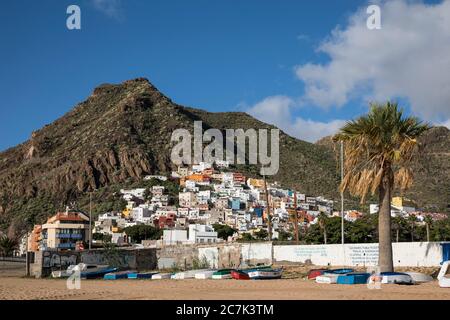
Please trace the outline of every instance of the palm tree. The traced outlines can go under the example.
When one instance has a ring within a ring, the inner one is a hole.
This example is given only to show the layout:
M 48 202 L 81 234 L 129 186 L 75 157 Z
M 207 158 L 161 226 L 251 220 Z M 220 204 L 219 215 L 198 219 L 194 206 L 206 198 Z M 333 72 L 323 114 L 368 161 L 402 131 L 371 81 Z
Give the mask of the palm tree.
M 329 218 L 328 217 L 324 212 L 321 212 L 318 216 L 318 223 L 320 228 L 322 229 L 323 233 L 324 240 L 324 244 L 327 244 L 327 226 Z
M 335 141 L 343 141 L 345 145 L 345 159 L 344 168 L 346 173 L 340 187 L 342 191 L 348 190 L 352 195 L 360 196 L 363 204 L 368 193 L 374 194 L 378 191 L 379 205 L 379 219 L 378 223 L 379 235 L 379 267 L 382 272 L 393 271 L 393 262 L 391 236 L 391 204 L 392 192 L 395 185 L 403 190 L 411 186 L 413 179 L 412 171 L 409 166 L 417 148 L 417 139 L 430 127 L 413 117 L 404 117 L 402 112 L 396 103 L 387 102 L 385 105 L 371 104 L 371 108 L 368 114 L 346 124 L 334 138 Z
M 426 227 L 427 242 L 430 242 L 430 229 L 433 223 L 433 219 L 430 215 L 426 215 L 424 219 L 424 220 Z
M 5 257 L 12 256 L 13 252 L 17 249 L 18 245 L 18 241 L 14 239 L 12 239 L 7 236 L 2 236 L 0 239 L 0 255 Z
M 414 242 L 414 231 L 415 225 L 417 221 L 417 217 L 414 215 L 410 214 L 407 219 L 407 220 L 410 224 L 410 226 L 411 242 Z

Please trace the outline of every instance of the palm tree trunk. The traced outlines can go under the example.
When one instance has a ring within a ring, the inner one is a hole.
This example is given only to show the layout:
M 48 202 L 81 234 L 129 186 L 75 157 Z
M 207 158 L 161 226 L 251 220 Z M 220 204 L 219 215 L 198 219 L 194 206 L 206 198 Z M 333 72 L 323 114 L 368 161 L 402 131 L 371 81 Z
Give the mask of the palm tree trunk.
M 398 244 L 399 240 L 399 228 L 397 228 L 396 233 L 396 241 Z
M 388 177 L 385 177 L 380 185 L 379 190 L 379 259 L 378 264 L 381 272 L 393 272 L 393 258 L 391 236 L 391 185 Z
M 426 223 L 426 228 L 427 238 L 427 242 L 430 242 L 430 230 L 429 225 L 430 224 Z
M 327 232 L 325 227 L 324 230 L 324 244 L 327 244 Z

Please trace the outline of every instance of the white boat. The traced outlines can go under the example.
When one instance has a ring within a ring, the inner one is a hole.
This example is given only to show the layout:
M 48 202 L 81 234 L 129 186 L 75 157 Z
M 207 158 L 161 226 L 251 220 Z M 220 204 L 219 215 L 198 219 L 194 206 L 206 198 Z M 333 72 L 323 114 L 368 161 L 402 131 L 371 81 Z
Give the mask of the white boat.
M 338 274 L 327 274 L 325 275 L 317 276 L 315 280 L 317 282 L 315 283 L 328 284 L 336 284 L 337 282 L 337 280 L 340 275 Z
M 403 273 L 393 272 L 382 272 L 381 275 L 382 278 L 381 283 L 384 284 L 414 284 L 414 282 L 411 276 L 407 274 Z
M 413 279 L 414 283 L 424 283 L 433 281 L 433 278 L 430 276 L 422 273 L 412 272 L 405 272 L 405 274 L 409 275 Z
M 442 265 L 439 274 L 437 278 L 439 282 L 439 286 L 443 288 L 450 288 L 450 261 L 445 261 Z
M 196 273 L 194 277 L 196 278 L 194 279 L 211 279 L 213 275 L 216 271 L 217 270 L 207 270 L 209 271 L 204 271 Z
M 154 280 L 170 279 L 172 275 L 171 273 L 157 273 L 159 274 L 152 275 L 151 279 Z
M 68 270 L 61 270 L 53 271 L 52 273 L 52 277 L 55 278 L 66 278 L 73 274 L 76 268 L 77 269 L 81 272 L 85 273 L 86 272 L 98 272 L 106 269 L 110 267 L 107 265 L 98 265 L 81 263 L 76 265 L 71 265 L 66 269 Z
M 282 268 L 278 269 L 256 270 L 248 272 L 248 275 L 250 279 L 259 280 L 280 279 L 281 278 L 283 270 Z
M 232 277 L 231 273 L 227 274 L 213 274 L 211 278 L 215 280 L 232 279 Z
M 198 273 L 204 272 L 210 270 L 204 269 L 200 269 L 202 270 L 192 270 L 181 272 L 179 272 L 171 276 L 171 279 L 175 279 L 179 280 L 186 279 L 191 279 L 195 278 L 195 274 Z

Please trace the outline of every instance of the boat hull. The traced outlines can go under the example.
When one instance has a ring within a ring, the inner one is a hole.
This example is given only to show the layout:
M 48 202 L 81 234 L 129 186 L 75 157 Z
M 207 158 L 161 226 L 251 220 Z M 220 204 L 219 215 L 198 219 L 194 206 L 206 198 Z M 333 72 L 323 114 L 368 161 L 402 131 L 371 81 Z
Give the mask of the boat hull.
M 272 270 L 259 270 L 248 272 L 248 275 L 250 279 L 255 280 L 266 280 L 277 279 L 281 279 L 283 270 L 281 269 L 274 269 Z
M 153 275 L 151 279 L 154 280 L 160 280 L 167 279 L 171 279 L 172 274 L 170 273 L 159 273 L 154 275 Z
M 123 271 L 121 272 L 114 272 L 105 274 L 104 277 L 105 280 L 114 280 L 123 279 L 127 279 L 129 274 L 132 273 L 136 273 L 132 271 Z
M 250 280 L 250 278 L 248 274 L 242 271 L 237 270 L 233 270 L 232 272 L 231 270 L 231 275 L 233 279 L 238 280 Z

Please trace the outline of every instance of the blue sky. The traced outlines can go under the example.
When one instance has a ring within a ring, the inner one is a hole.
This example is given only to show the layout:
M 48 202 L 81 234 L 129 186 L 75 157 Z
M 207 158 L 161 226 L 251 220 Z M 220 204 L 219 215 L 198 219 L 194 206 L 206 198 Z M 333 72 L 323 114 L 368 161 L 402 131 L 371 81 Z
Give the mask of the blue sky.
M 261 119 L 278 125 L 292 135 L 311 141 L 333 132 L 342 121 L 366 112 L 368 100 L 398 96 L 409 111 L 435 123 L 449 123 L 450 115 L 444 104 L 448 96 L 432 92 L 437 87 L 445 91 L 448 79 L 436 78 L 433 72 L 446 67 L 445 54 L 450 55 L 450 47 L 438 43 L 447 40 L 448 34 L 428 36 L 448 22 L 446 10 L 450 8 L 449 1 L 398 1 L 400 6 L 388 6 L 381 2 L 382 13 L 386 12 L 386 26 L 375 36 L 374 43 L 389 41 L 389 24 L 432 42 L 431 50 L 443 53 L 429 59 L 438 62 L 433 68 L 421 68 L 422 63 L 426 65 L 426 54 L 414 49 L 414 44 L 405 40 L 391 52 L 382 52 L 369 57 L 369 75 L 363 75 L 364 65 L 349 73 L 358 57 L 347 60 L 363 40 L 354 35 L 359 30 L 358 21 L 369 2 L 351 0 L 341 1 L 197 0 L 193 1 L 91 0 L 50 0 L 34 1 L 17 0 L 2 2 L 0 12 L 1 65 L 0 80 L 0 151 L 27 140 L 32 132 L 53 121 L 89 96 L 93 88 L 103 83 L 116 83 L 136 77 L 146 77 L 164 93 L 177 103 L 214 111 L 247 111 Z M 413 94 L 418 91 L 409 81 L 410 76 L 400 79 L 395 78 L 411 69 L 401 54 L 407 50 L 418 53 L 411 63 L 418 66 L 414 77 L 425 77 L 422 87 L 431 81 L 438 82 L 426 90 L 425 95 L 433 98 L 433 108 L 424 112 L 422 98 Z M 72 3 L 81 7 L 82 30 L 66 29 L 66 9 Z M 408 24 L 408 16 L 428 17 L 429 21 L 412 21 L 412 30 Z M 391 65 L 401 65 L 396 75 L 382 68 Z M 341 31 L 337 37 L 331 33 L 338 25 Z M 323 88 L 320 98 L 311 93 Z M 429 23 L 437 19 L 442 16 L 442 24 Z M 272 121 L 274 113 L 285 115 Z M 404 25 L 394 25 L 397 20 L 405 21 Z M 328 43 L 325 49 L 319 50 L 320 46 Z M 373 51 L 369 44 L 366 50 Z

